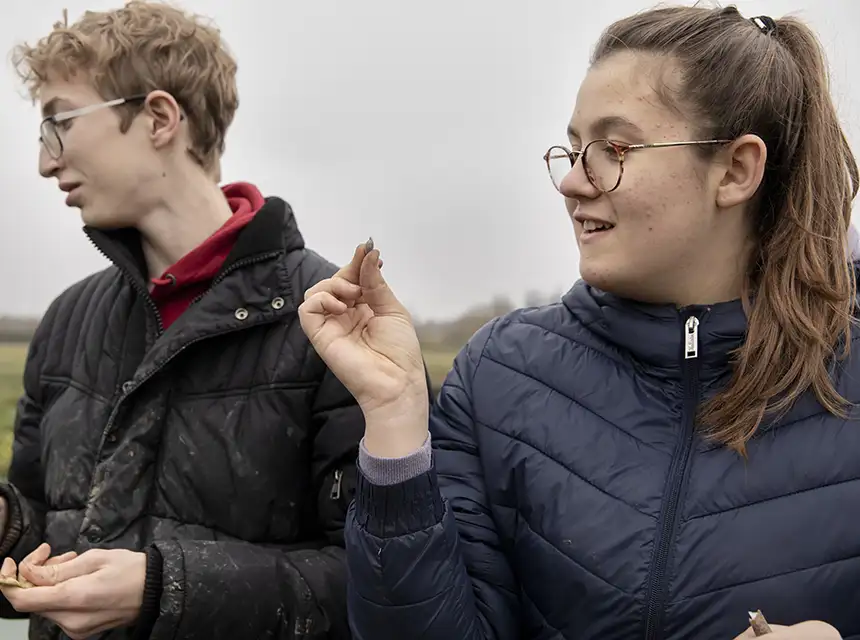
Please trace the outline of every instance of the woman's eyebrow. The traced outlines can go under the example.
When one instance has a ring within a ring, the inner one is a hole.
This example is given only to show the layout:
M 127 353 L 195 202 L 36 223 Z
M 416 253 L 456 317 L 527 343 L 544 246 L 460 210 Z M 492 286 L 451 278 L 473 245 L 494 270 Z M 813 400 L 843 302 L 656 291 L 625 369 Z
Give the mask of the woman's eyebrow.
M 617 115 L 608 115 L 598 119 L 590 128 L 595 138 L 601 138 L 607 136 L 610 131 L 617 130 L 623 130 L 641 136 L 643 131 L 628 118 Z M 582 139 L 573 125 L 569 125 L 567 131 L 568 138 Z

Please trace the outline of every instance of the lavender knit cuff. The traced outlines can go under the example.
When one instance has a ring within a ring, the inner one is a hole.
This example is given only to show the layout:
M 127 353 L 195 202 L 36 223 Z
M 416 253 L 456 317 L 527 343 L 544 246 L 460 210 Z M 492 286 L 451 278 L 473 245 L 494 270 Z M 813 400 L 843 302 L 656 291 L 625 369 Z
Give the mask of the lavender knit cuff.
M 431 440 L 429 432 L 426 439 L 420 448 L 404 457 L 396 458 L 378 458 L 368 452 L 362 439 L 359 450 L 359 466 L 361 471 L 370 483 L 377 485 L 393 485 L 410 480 L 427 472 L 431 467 L 432 457 Z

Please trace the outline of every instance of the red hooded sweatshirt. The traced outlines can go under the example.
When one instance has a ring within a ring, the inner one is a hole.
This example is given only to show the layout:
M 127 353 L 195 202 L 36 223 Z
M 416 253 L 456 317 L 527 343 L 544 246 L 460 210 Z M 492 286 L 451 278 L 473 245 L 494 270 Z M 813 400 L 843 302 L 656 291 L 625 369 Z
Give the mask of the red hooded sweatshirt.
M 206 292 L 232 249 L 239 234 L 266 201 L 256 186 L 244 181 L 225 185 L 222 189 L 234 214 L 216 232 L 170 267 L 158 278 L 153 278 L 151 295 L 159 310 L 163 326 L 166 329 L 185 311 L 196 297 Z

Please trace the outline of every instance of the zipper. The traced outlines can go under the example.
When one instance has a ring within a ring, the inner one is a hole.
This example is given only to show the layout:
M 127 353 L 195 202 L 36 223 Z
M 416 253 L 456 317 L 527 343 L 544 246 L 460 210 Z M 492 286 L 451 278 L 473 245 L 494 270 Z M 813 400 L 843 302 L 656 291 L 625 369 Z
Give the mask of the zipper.
M 685 350 L 685 360 L 693 359 L 698 357 L 698 330 L 699 322 L 698 318 L 694 316 L 690 316 L 684 326 Z
M 680 500 L 686 481 L 689 459 L 695 432 L 695 421 L 699 399 L 699 350 L 698 329 L 701 321 L 691 313 L 683 323 L 683 355 L 682 362 L 684 386 L 681 439 L 677 447 L 670 467 L 667 488 L 662 507 L 646 593 L 645 640 L 657 640 L 663 635 L 663 619 L 668 597 L 668 583 L 667 570 L 678 525 L 678 515 Z
M 141 296 L 144 300 L 147 306 L 152 312 L 156 320 L 157 328 L 156 339 L 164 332 L 164 328 L 160 313 L 157 306 L 151 297 L 148 290 L 140 284 L 138 280 L 126 269 L 109 256 L 92 238 L 87 232 L 87 236 L 90 242 L 96 249 L 99 253 L 117 267 L 126 279 Z
M 343 472 L 339 469 L 334 471 L 334 481 L 330 496 L 332 500 L 339 500 L 341 495 L 341 488 Z

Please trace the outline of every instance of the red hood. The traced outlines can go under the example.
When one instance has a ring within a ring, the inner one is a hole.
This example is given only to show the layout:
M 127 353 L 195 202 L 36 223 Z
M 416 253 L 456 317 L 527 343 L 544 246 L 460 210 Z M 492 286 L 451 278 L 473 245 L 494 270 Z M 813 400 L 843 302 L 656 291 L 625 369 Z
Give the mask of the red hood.
M 150 294 L 160 310 L 164 327 L 168 327 L 190 304 L 193 299 L 207 290 L 212 279 L 217 275 L 241 231 L 265 203 L 265 198 L 255 185 L 245 182 L 235 182 L 222 187 L 222 191 L 227 199 L 233 214 L 216 232 L 170 267 L 165 272 L 161 277 L 152 279 L 153 288 Z

